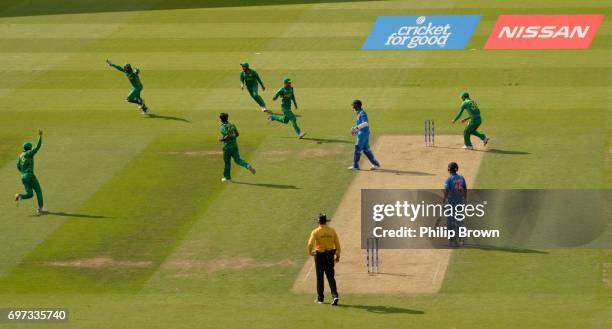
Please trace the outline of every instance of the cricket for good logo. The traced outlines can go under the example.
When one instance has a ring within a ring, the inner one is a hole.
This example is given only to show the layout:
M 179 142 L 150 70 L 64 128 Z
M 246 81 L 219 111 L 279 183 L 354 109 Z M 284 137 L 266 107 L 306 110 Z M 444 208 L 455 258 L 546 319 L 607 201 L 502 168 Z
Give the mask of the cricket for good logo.
M 409 48 L 414 48 L 420 45 L 436 45 L 441 48 L 445 47 L 451 34 L 450 30 L 451 28 L 450 24 L 440 25 L 435 25 L 430 22 L 424 26 L 427 17 L 421 16 L 416 19 L 416 25 L 400 27 L 397 32 L 390 34 L 385 45 L 400 45 Z
M 491 49 L 552 49 L 575 48 L 588 48 L 603 18 L 603 15 L 500 15 L 498 20 L 484 48 Z
M 431 16 L 384 16 L 378 17 L 366 41 L 363 46 L 363 49 L 405 49 L 409 50 L 416 49 L 463 49 L 467 44 L 480 19 L 480 15 L 433 15 Z

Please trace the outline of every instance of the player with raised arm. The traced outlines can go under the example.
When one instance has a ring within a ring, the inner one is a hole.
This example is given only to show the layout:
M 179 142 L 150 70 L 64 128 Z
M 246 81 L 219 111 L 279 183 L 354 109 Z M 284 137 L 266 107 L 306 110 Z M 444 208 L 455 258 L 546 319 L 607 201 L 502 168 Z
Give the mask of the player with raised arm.
M 25 193 L 17 194 L 15 196 L 15 201 L 18 206 L 20 201 L 32 198 L 35 192 L 37 199 L 38 206 L 37 211 L 37 215 L 42 215 L 47 213 L 48 211 L 44 206 L 43 194 L 42 189 L 38 180 L 34 173 L 34 157 L 40 149 L 42 145 L 42 136 L 43 132 L 39 128 L 38 133 L 39 137 L 36 145 L 33 149 L 33 143 L 28 141 L 23 144 L 23 151 L 19 156 L 17 160 L 17 168 L 21 175 L 21 180 L 25 189 Z
M 126 75 L 130 82 L 132 86 L 132 90 L 127 97 L 127 101 L 131 103 L 137 104 L 139 108 L 145 114 L 149 113 L 149 110 L 145 103 L 143 98 L 141 97 L 141 93 L 143 89 L 143 86 L 139 76 L 140 70 L 132 68 L 131 64 L 125 64 L 123 67 L 112 63 L 111 59 L 107 59 L 106 62 L 108 65 L 122 72 Z

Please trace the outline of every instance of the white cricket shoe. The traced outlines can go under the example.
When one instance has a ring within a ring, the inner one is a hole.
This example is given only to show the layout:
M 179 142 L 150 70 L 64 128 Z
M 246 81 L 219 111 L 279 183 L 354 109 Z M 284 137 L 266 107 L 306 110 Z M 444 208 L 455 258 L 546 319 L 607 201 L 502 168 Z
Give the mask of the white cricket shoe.
M 461 148 L 468 150 L 473 150 L 474 149 L 473 146 L 464 146 Z
M 298 138 L 301 139 L 306 135 L 306 134 L 307 133 L 302 131 L 299 135 Z
M 381 168 L 379 167 L 381 166 L 372 164 L 370 168 L 372 170 L 376 170 Z
M 360 170 L 360 169 L 353 166 L 351 166 L 346 169 L 351 170 L 358 170 L 356 171 Z
M 261 107 L 262 112 L 268 113 L 270 111 L 265 107 Z
M 223 182 L 231 182 L 231 179 L 223 177 L 221 180 Z
M 37 211 L 37 215 L 43 215 L 48 213 L 48 209 L 46 208 L 38 208 Z
M 255 168 L 253 166 L 249 165 L 250 166 L 246 168 L 253 174 L 257 173 L 256 172 Z
M 17 208 L 19 205 L 19 203 L 22 199 L 20 194 L 15 194 L 15 199 L 14 199 L 16 203 Z
M 485 137 L 485 139 L 483 141 L 483 145 L 485 145 L 485 147 L 488 143 L 490 139 L 488 138 L 490 137 Z

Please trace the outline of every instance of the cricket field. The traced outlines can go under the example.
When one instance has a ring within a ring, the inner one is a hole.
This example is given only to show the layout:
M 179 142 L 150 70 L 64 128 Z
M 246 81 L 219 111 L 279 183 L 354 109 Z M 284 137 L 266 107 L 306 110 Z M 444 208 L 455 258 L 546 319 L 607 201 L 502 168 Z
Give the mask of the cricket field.
M 345 170 L 351 163 L 354 139 L 349 132 L 356 118 L 350 101 L 361 98 L 371 121 L 373 145 L 382 136 L 423 136 L 423 119 L 436 119 L 436 137 L 461 139 L 462 125 L 450 123 L 460 104 L 459 94 L 466 89 L 477 99 L 483 116 L 482 130 L 492 138 L 487 152 L 481 152 L 471 187 L 515 189 L 608 189 L 612 187 L 612 5 L 611 1 L 481 0 L 452 1 L 232 0 L 109 0 L 103 1 L 3 0 L 0 7 L 0 308 L 33 307 L 64 307 L 70 309 L 70 322 L 46 325 L 55 328 L 486 328 L 612 328 L 612 251 L 603 249 L 496 250 L 472 248 L 453 251 L 436 293 L 341 293 L 341 308 L 315 304 L 314 277 L 310 293 L 292 289 L 307 259 L 306 242 L 320 211 L 333 217 L 357 173 Z M 563 50 L 484 50 L 484 44 L 499 14 L 606 14 L 589 49 Z M 362 46 L 377 16 L 479 14 L 482 18 L 466 50 L 362 51 Z M 280 112 L 280 104 L 271 100 L 285 77 L 292 78 L 299 109 L 295 112 L 307 138 L 298 140 L 290 126 L 266 122 L 266 117 L 239 84 L 240 64 L 246 60 L 259 73 L 267 89 L 260 92 L 271 111 Z M 35 200 L 26 200 L 16 207 L 11 197 L 24 189 L 14 164 L 24 141 L 35 140 L 38 127 L 44 130 L 43 146 L 36 158 L 36 170 L 50 215 L 35 217 Z M 233 164 L 233 183 L 221 183 L 223 168 L 218 114 L 226 111 L 239 130 L 240 154 L 257 168 L 256 176 Z M 131 87 L 124 75 L 105 66 L 106 58 L 140 68 L 144 96 L 153 114 L 145 116 L 124 100 Z M 437 170 L 432 163 L 423 163 L 427 170 L 444 176 L 447 163 L 440 162 Z M 423 168 L 398 168 L 406 181 Z M 17 328 L 43 328 L 46 324 L 24 323 Z

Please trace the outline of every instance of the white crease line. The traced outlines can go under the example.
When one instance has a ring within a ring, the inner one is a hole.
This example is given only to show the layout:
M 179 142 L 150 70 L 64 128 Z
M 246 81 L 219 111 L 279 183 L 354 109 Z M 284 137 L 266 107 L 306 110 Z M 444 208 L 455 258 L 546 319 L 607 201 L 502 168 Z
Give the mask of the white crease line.
M 311 273 L 313 268 L 314 268 L 314 266 L 312 263 L 308 270 L 303 280 L 303 281 L 307 281 L 305 280 L 308 279 Z
M 437 265 L 435 273 L 432 280 L 432 283 L 435 283 L 439 272 L 441 263 L 439 262 L 437 262 Z

